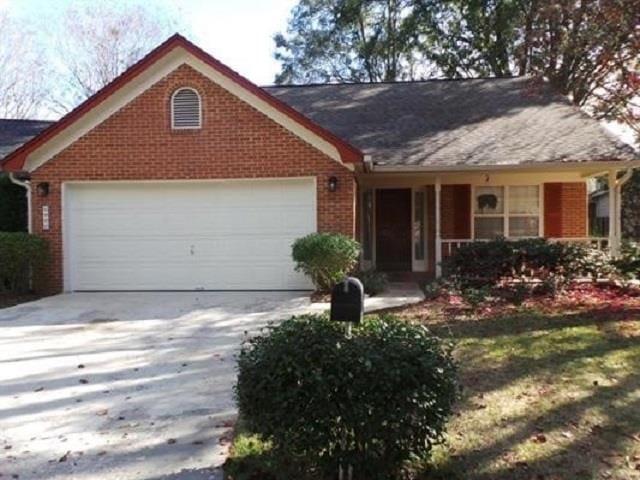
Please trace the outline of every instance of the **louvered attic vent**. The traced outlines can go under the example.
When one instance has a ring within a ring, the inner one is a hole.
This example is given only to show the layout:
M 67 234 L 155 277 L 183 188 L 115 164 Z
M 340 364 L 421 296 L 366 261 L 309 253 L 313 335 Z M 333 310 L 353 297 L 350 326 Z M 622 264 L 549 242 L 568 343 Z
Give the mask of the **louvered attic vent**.
M 196 90 L 189 88 L 181 88 L 174 93 L 172 97 L 172 129 L 194 129 L 201 128 L 201 103 L 199 94 Z

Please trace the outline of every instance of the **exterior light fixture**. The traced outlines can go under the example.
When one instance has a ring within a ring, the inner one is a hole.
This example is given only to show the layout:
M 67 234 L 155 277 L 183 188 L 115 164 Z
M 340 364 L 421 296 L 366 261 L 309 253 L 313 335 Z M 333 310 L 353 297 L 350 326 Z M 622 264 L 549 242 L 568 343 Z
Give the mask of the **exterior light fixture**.
M 50 186 L 48 182 L 40 182 L 42 183 L 38 183 L 36 188 L 37 194 L 40 197 L 44 197 L 48 196 L 50 188 L 49 189 Z
M 338 186 L 338 178 L 335 176 L 331 176 L 329 179 L 328 183 L 328 187 L 330 192 L 334 192 L 337 190 Z

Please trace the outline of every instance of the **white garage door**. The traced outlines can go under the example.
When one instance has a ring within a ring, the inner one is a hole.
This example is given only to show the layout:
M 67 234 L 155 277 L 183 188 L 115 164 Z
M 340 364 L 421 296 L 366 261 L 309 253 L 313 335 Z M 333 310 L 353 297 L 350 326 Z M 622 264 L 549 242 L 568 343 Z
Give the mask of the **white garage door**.
M 66 281 L 68 290 L 185 290 L 308 289 L 310 285 L 304 275 L 294 272 L 290 245 L 297 238 L 316 230 L 316 203 L 315 182 L 310 179 L 261 180 L 178 183 L 94 183 L 65 185 L 65 231 Z

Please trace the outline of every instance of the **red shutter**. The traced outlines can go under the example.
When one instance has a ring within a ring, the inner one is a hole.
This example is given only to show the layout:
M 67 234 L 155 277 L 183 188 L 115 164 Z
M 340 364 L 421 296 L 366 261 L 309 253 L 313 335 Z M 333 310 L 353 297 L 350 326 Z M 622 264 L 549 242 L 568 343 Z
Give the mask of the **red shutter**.
M 562 183 L 544 183 L 544 236 L 547 238 L 557 238 L 562 237 L 562 212 L 563 208 L 562 201 Z
M 465 239 L 471 237 L 471 185 L 467 184 L 462 184 L 460 185 L 454 185 L 454 192 L 453 196 L 454 204 L 454 229 L 456 238 Z

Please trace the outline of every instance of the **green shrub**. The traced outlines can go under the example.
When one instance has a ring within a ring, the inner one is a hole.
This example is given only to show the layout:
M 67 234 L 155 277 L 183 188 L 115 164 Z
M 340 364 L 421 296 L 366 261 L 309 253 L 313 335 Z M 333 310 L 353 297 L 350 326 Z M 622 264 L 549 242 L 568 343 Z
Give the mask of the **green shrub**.
M 353 274 L 362 282 L 366 294 L 374 296 L 383 292 L 388 288 L 388 276 L 384 273 L 371 269 L 359 271 Z
M 16 292 L 23 292 L 29 290 L 29 275 L 30 269 L 36 269 L 44 264 L 48 256 L 48 244 L 46 240 L 37 236 L 21 232 L 0 232 L 0 290 L 5 289 Z
M 619 256 L 613 262 L 620 274 L 628 278 L 636 278 L 640 277 L 640 244 L 632 242 L 624 242 L 621 247 Z
M 335 284 L 342 280 L 355 266 L 360 254 L 360 246 L 358 242 L 344 235 L 331 233 L 314 233 L 298 239 L 292 245 L 292 256 L 296 264 L 295 269 L 304 273 L 310 277 L 318 292 L 329 292 Z
M 427 456 L 434 445 L 440 442 L 457 393 L 454 364 L 449 349 L 423 327 L 408 324 L 389 316 L 370 318 L 354 329 L 352 338 L 346 338 L 343 326 L 329 321 L 326 317 L 307 316 L 288 320 L 270 330 L 268 334 L 254 338 L 244 345 L 239 357 L 239 374 L 235 392 L 241 415 L 250 430 L 272 444 L 275 458 L 282 459 L 279 465 L 288 465 L 289 471 L 280 470 L 284 478 L 335 478 L 339 465 L 353 465 L 355 479 L 394 479 L 409 458 Z
M 491 294 L 491 288 L 487 286 L 480 287 L 470 287 L 466 288 L 461 291 L 463 298 L 470 306 L 475 308 L 479 306 L 486 301 Z
M 27 230 L 27 203 L 25 191 L 23 187 L 13 184 L 7 175 L 0 172 L 0 232 L 14 232 Z
M 501 239 L 486 242 L 473 242 L 459 248 L 443 262 L 443 270 L 446 276 L 456 281 L 461 288 L 478 288 L 484 286 L 495 286 L 504 280 L 515 279 L 525 280 L 532 279 L 545 281 L 550 277 L 556 277 L 558 284 L 580 277 L 598 278 L 609 275 L 614 271 L 609 254 L 582 244 L 574 243 L 550 242 L 541 238 L 512 241 Z

